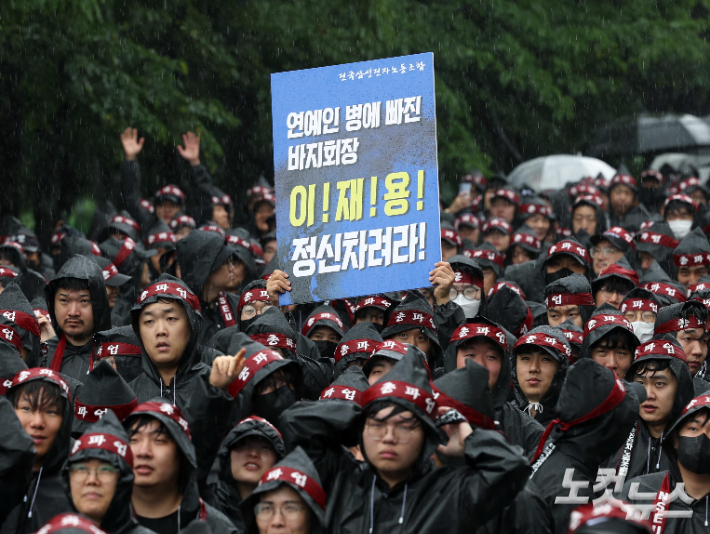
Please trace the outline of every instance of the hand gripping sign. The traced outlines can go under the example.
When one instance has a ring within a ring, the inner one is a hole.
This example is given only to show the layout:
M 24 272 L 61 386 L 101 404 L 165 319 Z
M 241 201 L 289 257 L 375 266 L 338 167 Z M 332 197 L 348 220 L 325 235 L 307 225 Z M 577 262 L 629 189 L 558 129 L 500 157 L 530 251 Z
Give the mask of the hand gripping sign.
M 428 286 L 428 274 L 440 257 L 440 242 L 433 53 L 415 55 L 277 74 L 272 74 L 272 99 L 278 254 L 280 268 L 289 274 L 292 291 L 281 296 L 281 304 L 328 300 Z

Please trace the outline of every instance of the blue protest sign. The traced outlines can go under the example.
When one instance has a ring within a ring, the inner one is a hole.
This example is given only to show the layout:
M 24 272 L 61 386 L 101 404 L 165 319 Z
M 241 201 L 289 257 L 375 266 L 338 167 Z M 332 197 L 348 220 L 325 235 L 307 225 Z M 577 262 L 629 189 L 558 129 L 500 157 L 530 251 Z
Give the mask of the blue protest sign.
M 427 275 L 441 258 L 433 53 L 421 54 L 292 72 L 272 74 L 272 100 L 278 256 L 281 269 L 289 274 L 292 291 L 281 296 L 281 305 L 326 300 L 430 286 Z

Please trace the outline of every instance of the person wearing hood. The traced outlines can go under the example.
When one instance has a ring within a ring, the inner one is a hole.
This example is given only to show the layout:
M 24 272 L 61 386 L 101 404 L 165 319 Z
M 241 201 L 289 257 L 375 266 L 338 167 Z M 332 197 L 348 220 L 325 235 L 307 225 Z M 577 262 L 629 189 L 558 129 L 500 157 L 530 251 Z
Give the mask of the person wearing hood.
M 619 261 L 623 258 L 630 260 L 631 256 L 635 251 L 635 244 L 632 234 L 627 231 L 623 228 L 617 226 L 609 229 L 603 233 L 594 235 L 590 240 L 594 274 L 598 276 L 600 273 Z
M 503 278 L 504 274 L 504 256 L 498 253 L 497 249 L 491 243 L 483 243 L 474 250 L 464 250 L 463 255 L 477 263 L 483 274 L 483 292 L 487 295 L 491 288 L 494 286 L 498 279 Z
M 667 306 L 687 301 L 686 293 L 687 289 L 677 281 L 670 278 L 655 260 L 644 274 L 640 280 L 641 287 L 655 294 L 662 306 Z
M 161 260 L 166 253 L 170 253 L 175 251 L 178 238 L 171 228 L 162 220 L 158 220 L 149 230 L 145 239 L 144 244 L 146 251 L 153 253 L 149 258 L 149 261 L 145 263 L 143 268 L 142 279 L 155 280 L 163 271 Z
M 698 211 L 698 206 L 690 197 L 685 194 L 675 194 L 668 197 L 665 201 L 663 207 L 663 218 L 670 228 L 677 240 L 682 241 L 691 231 L 695 223 Z
M 638 286 L 639 280 L 637 273 L 631 267 L 627 260 L 623 257 L 615 263 L 604 269 L 592 282 L 592 291 L 595 301 L 596 308 L 608 303 L 618 309 L 626 296 L 630 291 Z
M 199 299 L 184 282 L 164 273 L 142 292 L 131 312 L 132 328 L 142 347 L 142 373 L 129 384 L 136 394 L 139 403 L 154 397 L 162 397 L 183 408 L 194 393 L 196 380 L 202 375 L 210 376 L 210 367 L 203 362 L 205 349 L 198 343 L 202 322 L 201 309 Z
M 584 330 L 580 327 L 570 318 L 563 322 L 557 326 L 567 339 L 570 345 L 572 353 L 571 362 L 575 363 L 579 358 L 584 338 Z
M 659 310 L 654 327 L 655 335 L 670 334 L 676 338 L 684 352 L 691 374 L 694 378 L 695 395 L 699 395 L 708 388 L 708 383 L 701 377 L 704 373 L 708 351 L 708 329 L 707 322 L 708 312 L 704 305 L 696 300 L 664 307 Z
M 463 324 L 454 332 L 444 358 L 446 373 L 465 367 L 467 360 L 472 360 L 487 369 L 489 373 L 489 386 L 493 393 L 496 419 L 512 444 L 522 447 L 526 456 L 536 449 L 544 428 L 528 414 L 520 411 L 514 404 L 508 402 L 512 373 L 509 344 L 509 334 L 487 318 L 480 316 Z M 514 343 L 516 338 L 510 336 Z
M 615 474 L 628 480 L 637 476 L 669 469 L 669 456 L 663 453 L 662 446 L 670 428 L 675 422 L 683 409 L 694 396 L 691 376 L 680 344 L 671 335 L 666 334 L 641 345 L 637 348 L 634 362 L 627 372 L 626 377 L 627 381 L 642 384 L 646 391 L 646 400 L 640 404 L 639 418 L 624 443 L 623 447 L 609 458 L 605 463 L 605 467 L 615 469 Z
M 121 292 L 121 288 L 132 281 L 131 277 L 120 273 L 113 263 L 108 259 L 101 257 L 96 257 L 95 260 L 101 268 L 111 311 L 111 323 L 115 326 L 124 326 L 129 323 L 131 303 L 128 299 L 122 297 Z
M 633 288 L 626 296 L 622 302 L 619 309 L 624 316 L 631 324 L 635 334 L 641 343 L 649 342 L 654 334 L 654 326 L 657 315 L 661 305 L 655 294 L 642 288 Z
M 585 276 L 578 274 L 573 274 L 555 281 L 547 285 L 545 289 L 545 305 L 547 309 L 548 326 L 556 327 L 569 320 L 581 329 L 591 315 L 594 309 L 594 301 L 590 284 Z
M 237 324 L 240 331 L 244 331 L 263 313 L 274 305 L 266 288 L 267 281 L 260 279 L 251 282 L 245 286 L 242 292 L 237 306 L 238 314 L 238 319 Z
M 630 230 L 629 225 L 634 225 L 636 220 L 645 221 L 651 219 L 650 215 L 644 206 L 637 201 L 636 194 L 638 189 L 636 179 L 627 174 L 617 174 L 612 179 L 610 184 L 609 193 L 610 204 L 609 209 L 609 216 L 610 226 L 623 226 Z
M 498 218 L 502 219 L 509 224 L 512 224 L 515 219 L 520 201 L 520 195 L 508 187 L 496 190 L 490 199 L 490 214 L 492 218 Z
M 150 530 L 141 526 L 132 514 L 131 498 L 134 478 L 133 466 L 134 460 L 128 435 L 113 411 L 108 411 L 94 425 L 75 441 L 63 470 L 63 478 L 73 508 L 77 512 L 90 519 L 108 534 L 155 534 Z
M 482 229 L 482 239 L 483 243 L 490 243 L 495 247 L 499 254 L 505 256 L 510 246 L 511 241 L 511 237 L 513 230 L 511 225 L 505 220 L 500 218 L 494 217 L 484 223 Z
M 488 521 L 522 490 L 530 469 L 525 460 L 499 433 L 472 425 L 460 417 L 444 423 L 449 444 L 434 419 L 448 410 L 445 406 L 437 411 L 424 362 L 414 355 L 407 355 L 387 375 L 362 394 L 362 410 L 354 403 L 299 402 L 281 416 L 281 426 L 287 448 L 303 447 L 317 468 L 327 500 L 325 508 L 325 529 L 329 532 L 391 532 L 395 529 L 405 532 L 455 532 L 474 531 Z M 355 460 L 342 445 L 342 439 L 356 427 L 365 463 Z M 450 465 L 435 469 L 429 457 L 436 449 L 444 455 L 464 458 L 463 466 Z
M 247 532 L 254 534 L 266 534 L 283 531 L 301 534 L 318 534 L 323 532 L 327 497 L 316 468 L 312 461 L 301 447 L 297 447 L 263 475 L 257 487 L 241 506 L 248 523 Z
M 362 368 L 372 352 L 374 347 L 384 341 L 372 323 L 367 321 L 358 323 L 349 330 L 342 339 L 335 351 L 334 379 L 336 379 L 350 367 L 355 366 Z
M 635 505 L 643 506 L 651 511 L 650 521 L 655 527 L 655 532 L 663 534 L 686 534 L 707 533 L 710 515 L 710 394 L 696 397 L 689 402 L 669 431 L 665 446 L 673 456 L 668 470 L 639 476 L 626 482 L 623 487 L 621 498 Z M 665 511 L 674 515 L 664 515 Z M 682 482 L 683 488 L 678 487 Z M 675 497 L 668 499 L 671 494 Z
M 516 337 L 520 337 L 530 331 L 533 327 L 533 316 L 530 308 L 521 295 L 519 291 L 507 285 L 501 283 L 489 296 L 488 318 L 502 327 Z
M 21 340 L 20 352 L 23 360 L 31 367 L 37 366 L 41 353 L 41 333 L 39 324 L 32 307 L 18 285 L 11 283 L 0 293 L 0 325 L 6 325 L 11 328 L 16 327 L 18 335 Z M 15 325 L 10 324 L 6 321 L 13 323 Z
M 547 285 L 562 278 L 575 274 L 583 275 L 591 280 L 592 267 L 589 252 L 574 237 L 568 237 L 551 246 L 547 251 L 547 256 L 543 255 L 536 261 L 529 262 L 519 265 L 512 265 L 507 267 L 505 271 L 505 279 L 515 282 L 523 291 L 529 300 L 536 302 L 544 302 L 544 290 Z
M 196 450 L 191 440 L 190 426 L 178 407 L 168 403 L 161 398 L 155 398 L 138 405 L 123 424 L 128 434 L 133 460 L 134 481 L 131 502 L 137 520 L 142 526 L 159 534 L 178 532 L 194 521 L 201 520 L 208 523 L 213 534 L 237 533 L 236 529 L 226 516 L 201 499 L 198 491 Z
M 111 364 L 128 384 L 143 373 L 142 352 L 141 344 L 139 339 L 133 330 L 133 328 L 130 324 L 127 326 L 118 327 L 105 331 L 96 333 L 96 356 L 98 360 L 108 359 Z
M 185 237 L 195 229 L 197 225 L 193 217 L 183 214 L 173 217 L 169 224 L 171 230 L 175 235 L 178 241 Z
M 301 333 L 317 345 L 321 358 L 334 358 L 335 349 L 344 335 L 344 324 L 335 310 L 331 307 L 327 305 L 321 305 L 314 310 L 309 316 L 304 325 Z
M 43 274 L 27 267 L 24 248 L 19 243 L 12 241 L 6 241 L 0 244 L 0 267 L 14 267 L 20 275 L 16 281 L 20 286 L 27 299 L 31 300 L 42 293 L 46 284 L 46 279 Z
M 572 352 L 568 341 L 559 329 L 548 326 L 540 326 L 523 335 L 516 343 L 513 350 L 514 363 L 512 376 L 514 401 L 518 408 L 527 413 L 544 426 L 557 417 L 556 404 L 568 367 L 572 364 Z
M 36 454 L 31 482 L 25 489 L 24 501 L 13 509 L 0 529 L 1 534 L 31 534 L 58 514 L 71 511 L 71 506 L 61 480 L 61 468 L 69 453 L 73 416 L 70 390 L 66 381 L 56 372 L 49 369 L 31 368 L 17 373 L 7 391 L 7 399 L 12 403 L 16 415 L 25 431 L 33 441 Z
M 240 505 L 246 499 L 257 489 L 263 475 L 285 456 L 286 452 L 281 434 L 271 423 L 257 416 L 249 416 L 238 423 L 227 435 L 221 443 L 209 484 L 212 496 L 212 504 L 230 519 L 239 532 L 246 532 L 246 527 Z
M 182 280 L 199 299 L 204 320 L 199 336 L 199 341 L 204 344 L 219 330 L 236 324 L 236 312 L 239 302 L 238 296 L 226 291 L 235 285 L 242 285 L 250 282 L 253 271 L 251 260 L 243 248 L 226 242 L 224 237 L 215 232 L 195 230 L 177 243 L 177 261 Z
M 353 311 L 354 319 L 354 323 L 357 324 L 364 322 L 369 322 L 379 333 L 383 330 L 390 311 L 396 303 L 385 295 L 370 295 L 372 296 L 363 297 L 358 301 Z
M 450 264 L 455 276 L 450 295 L 450 300 L 460 307 L 466 319 L 471 319 L 475 317 L 479 314 L 485 315 L 487 308 L 487 299 L 484 293 L 484 275 L 483 271 L 477 262 L 462 255 L 458 255 L 450 258 Z
M 102 270 L 94 259 L 80 255 L 72 258 L 60 269 L 57 275 L 48 285 L 45 292 L 55 336 L 46 343 L 48 350 L 40 365 L 82 381 L 93 365 L 94 355 L 94 333 L 111 328 L 110 317 L 111 310 L 104 282 Z
M 302 387 L 300 393 L 303 397 L 314 400 L 325 386 L 331 381 L 333 374 L 333 355 L 321 355 L 317 360 L 299 352 L 297 336 L 286 318 L 278 308 L 272 307 L 259 316 L 256 321 L 249 326 L 245 332 L 252 340 L 274 350 L 286 358 L 297 363 L 301 367 L 302 375 Z M 312 330 L 318 329 L 318 324 L 330 324 L 334 327 L 338 327 L 332 319 L 322 316 L 312 325 Z M 330 344 L 320 345 L 321 341 L 314 341 L 319 347 L 324 346 L 329 349 Z M 326 310 L 324 314 L 331 314 Z
M 664 222 L 656 222 L 637 233 L 636 238 L 636 250 L 641 262 L 641 269 L 644 273 L 648 271 L 655 260 L 668 275 L 672 277 L 676 277 L 676 268 L 673 261 L 673 250 L 679 245 L 680 241 L 675 238 L 675 235 L 668 224 Z
M 687 236 L 682 239 L 680 243 L 673 251 L 673 259 L 677 269 L 677 278 L 678 282 L 687 288 L 698 283 L 699 279 L 709 273 L 708 266 L 710 263 L 710 245 L 706 236 L 700 228 L 694 228 Z
M 480 222 L 477 216 L 470 213 L 464 213 L 457 218 L 454 225 L 455 230 L 457 231 L 462 239 L 468 240 L 474 244 L 478 244 L 480 233 Z
M 631 324 L 621 313 L 618 309 L 607 303 L 595 310 L 590 320 L 585 323 L 584 340 L 580 354 L 580 359 L 590 358 L 611 370 L 619 377 L 624 377 L 632 362 L 634 353 L 639 343 Z
M 566 378 L 562 385 L 556 409 L 558 417 L 549 423 L 531 459 L 532 469 L 530 480 L 535 483 L 550 507 L 554 520 L 554 532 L 561 534 L 567 532 L 574 504 L 555 503 L 562 488 L 575 487 L 575 497 L 590 497 L 596 480 L 598 466 L 624 443 L 638 415 L 640 400 L 639 395 L 644 395 L 643 387 L 625 383 L 609 369 L 587 358 L 583 358 L 568 368 Z M 571 468 L 571 485 L 567 472 Z
M 132 218 L 128 212 L 124 211 L 112 216 L 104 227 L 100 230 L 96 236 L 96 241 L 100 243 L 111 237 L 113 237 L 121 241 L 128 237 L 137 242 L 141 240 L 141 226 Z
M 533 230 L 529 227 L 525 225 L 517 229 L 513 235 L 507 256 L 510 258 L 510 263 L 515 265 L 524 263 L 535 260 L 539 257 L 542 251 L 542 243 L 536 236 Z
M 571 208 L 572 233 L 578 241 L 586 246 L 589 246 L 589 239 L 593 236 L 602 234 L 607 228 L 605 215 L 602 206 L 602 201 L 601 197 L 594 195 L 581 195 L 576 198 Z
M 448 224 L 446 226 L 442 226 L 441 231 L 441 253 L 442 261 L 447 261 L 451 257 L 459 254 L 462 246 L 462 240 L 458 233 Z
M 550 206 L 544 199 L 534 196 L 526 196 L 522 198 L 522 203 L 518 211 L 518 218 L 522 223 L 532 229 L 537 240 L 542 244 L 550 240 L 550 236 L 554 227 L 555 217 Z
M 102 359 L 87 376 L 74 401 L 74 420 L 72 428 L 72 436 L 77 439 L 83 434 L 90 432 L 92 428 L 108 411 L 112 411 L 116 418 L 122 422 L 138 404 L 136 395 L 107 359 Z
M 65 235 L 58 243 L 58 251 L 53 257 L 55 270 L 58 274 L 65 263 L 75 256 L 80 255 L 89 257 L 96 256 L 100 256 L 102 252 L 97 244 L 85 238 L 81 235 Z
M 421 358 L 427 370 L 428 375 L 431 380 L 431 371 L 427 362 L 425 353 L 409 344 L 399 342 L 392 340 L 386 340 L 374 346 L 369 356 L 362 369 L 369 385 L 371 385 L 378 381 L 388 373 L 399 361 L 408 356 L 413 356 Z

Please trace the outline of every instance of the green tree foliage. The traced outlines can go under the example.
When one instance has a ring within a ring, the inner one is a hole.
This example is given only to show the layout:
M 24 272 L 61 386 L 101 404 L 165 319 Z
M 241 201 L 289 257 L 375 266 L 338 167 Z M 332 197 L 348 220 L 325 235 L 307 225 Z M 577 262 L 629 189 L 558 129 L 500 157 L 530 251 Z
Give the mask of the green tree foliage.
M 271 176 L 270 73 L 430 51 L 435 55 L 440 170 L 445 192 L 451 194 L 456 177 L 472 167 L 508 171 L 520 161 L 544 154 L 584 150 L 592 131 L 606 121 L 643 111 L 709 114 L 710 57 L 708 8 L 701 2 L 681 0 L 572 1 L 530 0 L 365 0 L 344 3 L 327 0 L 256 1 L 214 0 L 8 0 L 0 3 L 0 119 L 5 135 L 0 150 L 5 189 L 12 193 L 0 202 L 2 212 L 33 208 L 40 232 L 69 210 L 77 198 L 91 196 L 99 202 L 110 198 L 121 208 L 118 192 L 119 132 L 128 125 L 139 128 L 147 143 L 141 158 L 146 196 L 160 184 L 177 180 L 184 169 L 174 147 L 186 129 L 201 133 L 205 159 L 223 188 L 235 196 L 262 174 Z

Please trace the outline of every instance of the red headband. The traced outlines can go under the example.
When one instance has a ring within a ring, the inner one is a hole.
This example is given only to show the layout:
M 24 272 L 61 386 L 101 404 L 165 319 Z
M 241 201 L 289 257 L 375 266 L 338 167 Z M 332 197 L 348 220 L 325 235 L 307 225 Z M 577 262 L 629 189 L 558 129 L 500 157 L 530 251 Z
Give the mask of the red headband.
M 371 354 L 377 344 L 377 341 L 366 339 L 356 339 L 340 343 L 336 349 L 334 356 L 336 363 L 345 356 L 355 353 L 362 353 Z
M 51 534 L 62 530 L 71 529 L 81 530 L 82 531 L 93 534 L 106 534 L 105 531 L 96 526 L 92 521 L 76 514 L 70 513 L 64 513 L 53 517 L 52 520 L 42 527 L 36 534 Z
M 458 233 L 452 230 L 448 229 L 441 229 L 441 238 L 453 241 L 458 247 L 462 246 L 462 240 Z
M 655 328 L 654 333 L 656 335 L 667 333 L 669 333 L 696 328 L 700 328 L 706 331 L 706 324 L 695 316 L 691 316 L 686 319 L 680 318 L 670 320 L 662 324 Z
M 546 307 L 549 308 L 560 306 L 575 305 L 593 306 L 595 303 L 591 293 L 555 293 L 557 294 L 552 294 L 546 297 L 544 302 Z
M 325 510 L 326 502 L 326 495 L 322 487 L 310 477 L 301 471 L 289 467 L 277 465 L 265 473 L 260 480 L 259 485 L 275 480 L 279 480 L 294 484 L 303 489 L 318 505 L 321 509 Z
M 7 278 L 15 278 L 19 275 L 16 272 L 10 269 L 2 267 L 0 267 L 0 277 Z
M 507 352 L 510 348 L 504 331 L 496 326 L 483 323 L 465 323 L 457 328 L 451 338 L 450 343 L 457 342 L 464 339 L 471 339 L 477 337 L 484 337 L 496 343 Z
M 489 430 L 495 430 L 495 421 L 489 417 L 461 402 L 451 397 L 439 389 L 432 383 L 433 396 L 439 406 L 443 406 L 452 408 L 456 410 L 465 417 L 468 422 L 478 427 Z
M 633 187 L 637 186 L 636 180 L 632 176 L 621 174 L 617 174 L 612 178 L 611 183 L 611 188 L 615 185 L 621 184 Z
M 590 263 L 590 257 L 588 251 L 583 246 L 568 240 L 564 240 L 554 245 L 548 249 L 548 253 L 547 258 L 549 259 L 554 253 L 567 253 L 575 255 L 582 258 L 588 263 Z
M 237 426 L 247 422 L 255 422 L 263 424 L 269 427 L 276 432 L 280 439 L 283 440 L 283 438 L 279 430 L 271 423 L 267 420 L 261 417 L 255 415 L 251 415 L 240 421 Z
M 241 310 L 245 305 L 254 301 L 270 302 L 270 298 L 266 289 L 253 289 L 246 292 L 241 296 L 238 306 L 238 310 Z
M 624 314 L 627 310 L 632 311 L 636 310 L 641 311 L 649 311 L 658 314 L 658 305 L 650 299 L 638 299 L 634 298 L 622 302 L 620 310 Z
M 102 270 L 103 278 L 105 282 L 109 280 L 118 274 L 119 274 L 118 270 L 115 265 L 112 263 Z
M 177 238 L 175 234 L 171 232 L 159 232 L 154 234 L 149 235 L 145 242 L 146 246 L 149 247 L 156 243 L 168 241 L 172 243 L 177 243 Z
M 366 307 L 374 307 L 383 308 L 387 309 L 391 307 L 392 301 L 382 297 L 372 296 L 374 297 L 369 297 L 359 302 L 352 310 L 353 313 L 355 313 Z
M 698 207 L 697 203 L 691 199 L 688 195 L 682 194 L 673 194 L 667 198 L 664 204 L 664 209 L 671 201 L 678 201 L 689 204 L 692 206 L 695 211 L 697 211 Z
M 22 341 L 21 337 L 16 330 L 9 326 L 0 324 L 0 339 L 3 339 L 15 346 L 17 350 L 21 352 L 22 346 Z
M 241 391 L 253 377 L 257 372 L 270 363 L 276 361 L 280 361 L 284 359 L 281 355 L 271 349 L 265 349 L 249 357 L 245 362 L 245 366 L 237 377 L 228 388 L 228 393 L 235 399 Z
M 149 412 L 162 414 L 175 422 L 180 426 L 190 440 L 191 436 L 188 422 L 184 418 L 180 409 L 176 406 L 168 403 L 150 401 L 139 404 L 130 414 L 131 415 L 142 412 Z
M 663 246 L 663 247 L 667 248 L 674 249 L 678 246 L 680 242 L 674 238 L 670 236 L 664 234 L 656 233 L 649 231 L 645 231 L 640 234 L 639 240 L 641 243 L 645 243 Z
M 16 323 L 19 327 L 23 328 L 37 337 L 41 337 L 39 325 L 36 317 L 16 310 L 0 310 L 0 314 L 6 318 Z
M 386 340 L 376 344 L 372 351 L 370 357 L 373 357 L 382 351 L 389 351 L 396 352 L 402 355 L 406 355 L 410 346 L 411 345 L 403 343 L 393 340 Z
M 552 214 L 550 207 L 546 205 L 536 204 L 524 204 L 520 206 L 520 214 L 523 215 L 525 214 L 530 215 L 542 215 L 549 218 Z
M 623 240 L 631 246 L 631 248 L 635 250 L 635 246 L 634 242 L 633 237 L 628 231 L 621 227 L 616 226 L 609 229 L 603 233 L 603 237 L 612 237 Z
M 129 225 L 137 231 L 140 232 L 140 227 L 137 222 L 132 219 L 123 216 L 117 215 L 111 218 L 109 224 L 116 223 L 120 223 Z
M 484 223 L 482 230 L 485 234 L 489 229 L 494 228 L 502 229 L 506 233 L 510 235 L 512 233 L 512 229 L 511 225 L 502 219 L 497 217 L 491 219 Z
M 70 458 L 81 450 L 92 449 L 99 449 L 108 451 L 117 454 L 125 460 L 133 468 L 133 457 L 131 448 L 129 444 L 117 437 L 110 434 L 94 433 L 90 434 L 85 434 L 75 441 L 70 454 Z
M 638 286 L 639 282 L 638 274 L 634 270 L 630 269 L 626 269 L 621 266 L 617 264 L 612 264 L 601 272 L 598 277 L 613 275 L 629 279 L 636 286 Z
M 263 334 L 257 334 L 249 336 L 251 339 L 267 347 L 276 347 L 285 349 L 294 352 L 296 351 L 296 342 L 291 338 L 281 334 L 275 333 L 265 333 Z
M 124 421 L 138 405 L 137 398 L 134 398 L 131 402 L 120 405 L 99 406 L 83 404 L 79 399 L 76 399 L 75 404 L 74 416 L 77 419 L 94 423 L 100 420 L 101 417 L 106 414 L 109 409 L 115 413 L 119 421 Z
M 70 390 L 68 385 L 58 373 L 50 369 L 44 368 L 30 368 L 32 369 L 23 370 L 19 372 L 14 376 L 11 387 L 15 387 L 31 379 L 42 378 L 47 378 L 59 386 L 69 398 L 70 396 Z
M 710 407 L 710 395 L 706 395 L 704 396 L 700 396 L 693 399 L 690 402 L 684 409 L 681 415 L 681 417 L 685 415 L 690 409 L 697 407 L 703 406 Z
M 710 264 L 710 253 L 702 253 L 698 254 L 674 254 L 673 257 L 675 265 L 680 267 L 683 266 L 695 266 L 706 265 Z
M 322 320 L 331 321 L 336 323 L 342 330 L 343 324 L 340 318 L 335 314 L 328 312 L 322 312 L 310 317 L 304 326 L 302 330 L 302 334 L 306 336 L 314 324 Z
M 409 401 L 415 404 L 431 418 L 435 420 L 436 416 L 435 410 L 437 403 L 431 394 L 420 388 L 402 381 L 395 381 L 381 383 L 377 383 L 368 388 L 363 394 L 362 401 L 364 406 L 381 398 L 388 397 L 394 397 Z
M 165 195 L 172 195 L 178 197 L 182 200 L 184 200 L 185 196 L 183 192 L 177 187 L 169 185 L 166 185 L 157 191 L 155 195 L 157 197 Z
M 561 330 L 564 334 L 567 339 L 572 343 L 582 345 L 584 338 L 582 333 L 577 332 L 569 330 Z
M 489 250 L 475 250 L 471 251 L 467 250 L 464 250 L 464 255 L 470 258 L 475 259 L 479 258 L 490 261 L 498 265 L 502 268 L 504 267 L 503 259 L 500 255 L 493 251 Z
M 514 204 L 518 205 L 520 201 L 519 195 L 513 191 L 506 189 L 498 189 L 491 198 L 491 202 L 495 197 L 502 197 Z
M 658 340 L 652 340 L 637 347 L 634 360 L 649 356 L 669 356 L 677 358 L 687 363 L 687 358 L 682 348 L 676 346 L 670 342 L 665 342 Z
M 99 347 L 97 354 L 97 358 L 119 355 L 140 355 L 142 351 L 141 347 L 127 343 L 117 342 L 103 342 Z
M 340 399 L 352 401 L 361 406 L 362 406 L 362 393 L 355 389 L 337 385 L 332 385 L 322 391 L 319 397 L 319 400 L 330 399 Z
M 501 281 L 492 286 L 487 296 L 489 299 L 495 294 L 500 291 L 503 287 L 507 287 L 511 290 L 517 294 L 524 300 L 526 299 L 524 292 L 515 283 L 508 281 Z
M 436 327 L 433 318 L 433 316 L 425 312 L 413 310 L 401 310 L 391 314 L 388 320 L 387 327 L 400 324 L 405 325 L 409 325 L 421 327 L 427 327 L 436 331 Z
M 522 243 L 530 245 L 539 251 L 541 248 L 541 243 L 539 239 L 532 235 L 528 234 L 516 233 L 513 237 L 513 244 L 518 244 Z
M 116 256 L 113 260 L 113 264 L 118 268 L 120 268 L 122 264 L 131 254 L 135 247 L 135 243 L 130 237 L 126 237 L 123 242 L 123 243 Z
M 687 300 L 686 296 L 681 292 L 680 292 L 674 287 L 668 284 L 659 282 L 650 282 L 643 285 L 642 288 L 650 291 L 653 293 L 658 294 L 661 290 L 670 297 L 674 298 L 680 302 L 686 302 Z
M 456 221 L 455 225 L 457 229 L 461 224 L 471 225 L 475 228 L 479 228 L 479 221 L 477 217 L 471 214 L 462 214 Z
M 514 350 L 523 345 L 530 345 L 545 346 L 553 349 L 562 355 L 563 353 L 569 360 L 572 364 L 572 355 L 570 347 L 561 342 L 552 336 L 547 335 L 541 332 L 537 332 L 530 334 L 524 335 L 518 340 L 514 346 Z
M 190 307 L 201 313 L 201 309 L 198 297 L 196 296 L 189 290 L 176 283 L 168 282 L 159 282 L 151 285 L 142 292 L 138 299 L 138 304 L 143 303 L 146 299 L 156 295 L 170 295 L 178 297 L 187 302 Z
M 602 326 L 613 325 L 618 325 L 623 327 L 632 332 L 633 332 L 633 328 L 630 322 L 622 316 L 613 314 L 609 315 L 600 314 L 595 316 L 590 320 L 589 320 L 585 326 L 585 337 L 591 332 Z

